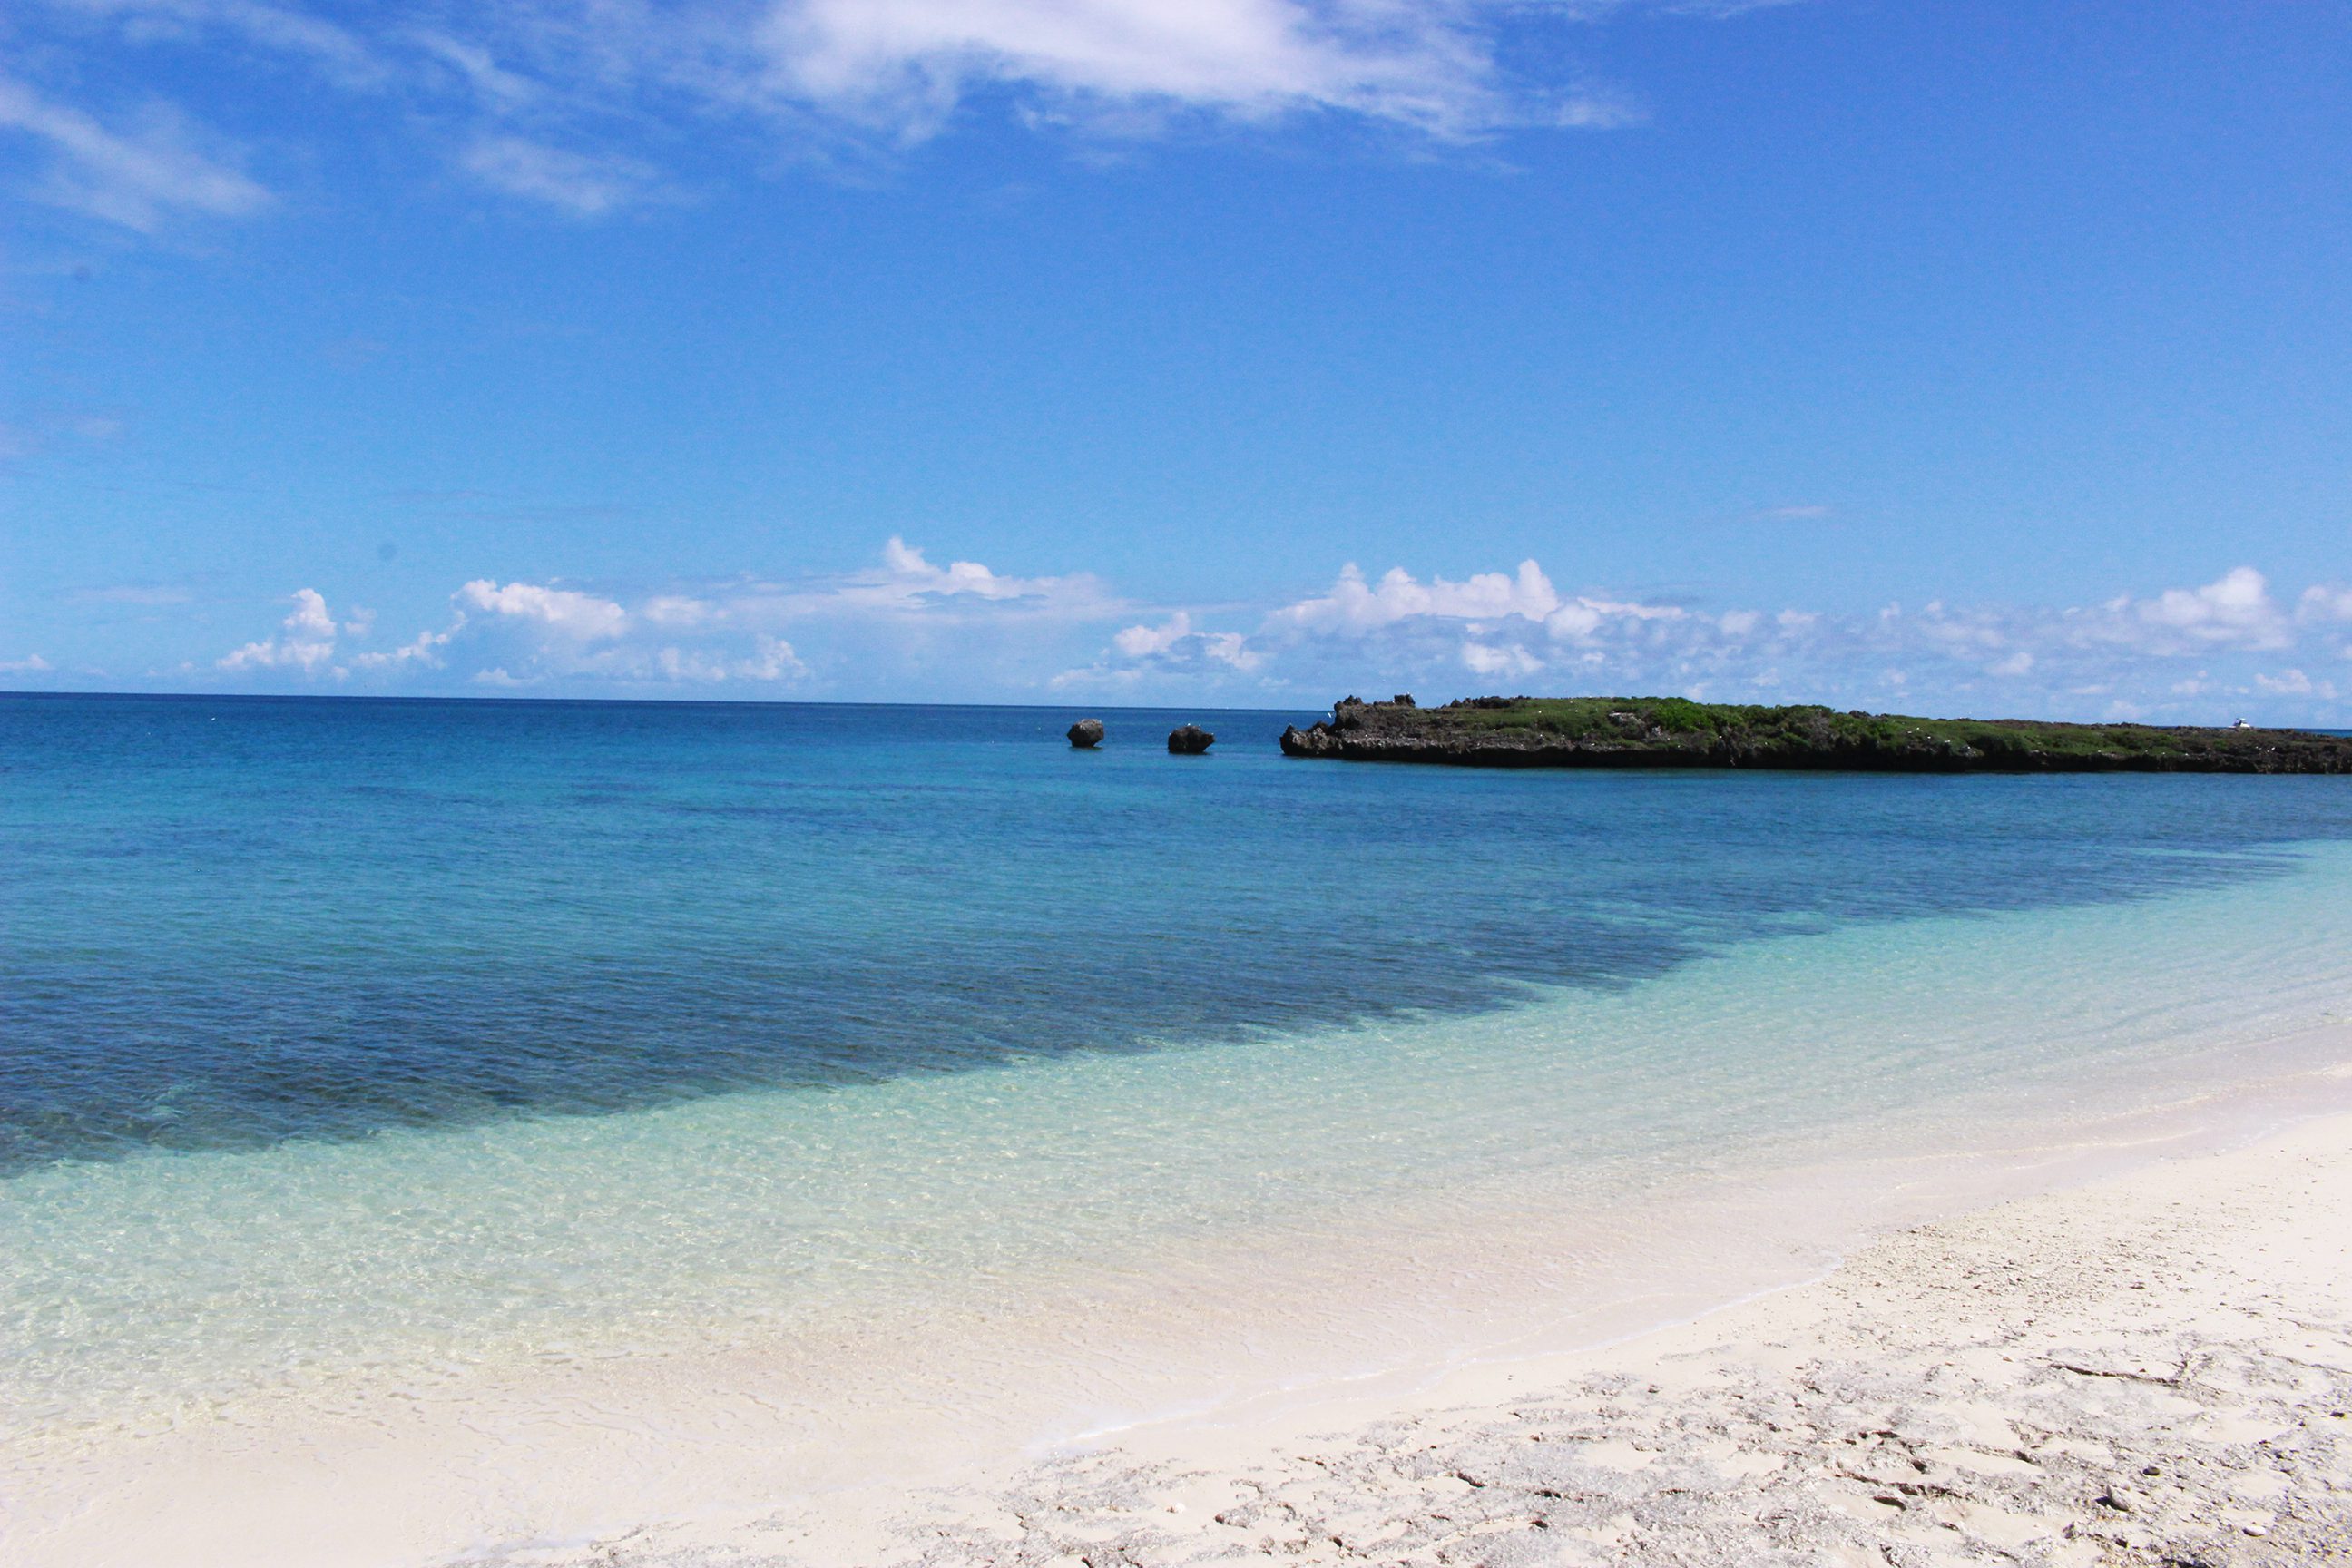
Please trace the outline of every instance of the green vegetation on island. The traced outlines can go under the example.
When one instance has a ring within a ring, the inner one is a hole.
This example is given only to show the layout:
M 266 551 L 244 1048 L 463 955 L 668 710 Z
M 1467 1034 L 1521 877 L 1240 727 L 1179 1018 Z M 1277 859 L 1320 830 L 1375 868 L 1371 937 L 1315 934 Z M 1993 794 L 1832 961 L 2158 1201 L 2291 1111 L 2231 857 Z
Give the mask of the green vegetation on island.
M 2070 723 L 2014 720 L 1937 719 L 1838 710 L 1817 705 L 1770 706 L 1706 703 L 1677 698 L 1475 698 L 1427 709 L 1402 696 L 1382 703 L 1349 698 L 1335 706 L 1331 720 L 1284 731 L 1281 749 L 1289 756 L 1501 766 L 1693 766 L 1930 772 L 2164 772 L 2352 773 L 2352 738 L 2293 730 Z

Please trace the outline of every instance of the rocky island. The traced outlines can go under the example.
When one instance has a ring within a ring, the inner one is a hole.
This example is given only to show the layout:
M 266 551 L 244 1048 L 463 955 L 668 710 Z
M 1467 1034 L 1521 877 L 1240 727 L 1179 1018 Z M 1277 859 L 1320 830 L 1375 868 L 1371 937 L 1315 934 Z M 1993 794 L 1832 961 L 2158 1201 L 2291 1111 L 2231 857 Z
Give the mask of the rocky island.
M 1283 731 L 1281 749 L 1293 757 L 1521 767 L 1732 767 L 1953 773 L 2166 772 L 2352 774 L 2352 737 L 2280 729 L 2178 727 L 1920 718 L 1809 706 L 1758 706 L 1705 703 L 1676 698 L 1471 698 L 1428 709 L 1402 695 L 1383 703 L 1349 697 L 1335 706 L 1330 720 Z

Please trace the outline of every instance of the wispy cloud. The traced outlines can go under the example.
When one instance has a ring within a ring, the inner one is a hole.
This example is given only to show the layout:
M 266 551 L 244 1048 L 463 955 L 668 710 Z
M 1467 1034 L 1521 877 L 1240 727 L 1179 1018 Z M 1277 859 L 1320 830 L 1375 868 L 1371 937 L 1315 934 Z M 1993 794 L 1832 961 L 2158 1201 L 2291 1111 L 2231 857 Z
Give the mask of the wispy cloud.
M 460 173 L 492 190 L 587 217 L 666 196 L 673 183 L 647 153 L 685 128 L 709 151 L 712 127 L 732 127 L 763 165 L 792 156 L 887 155 L 923 144 L 983 108 L 1036 130 L 1131 140 L 1205 123 L 1261 134 L 1301 121 L 1339 121 L 1434 144 L 1471 142 L 1510 129 L 1617 126 L 1641 118 L 1622 93 L 1586 84 L 1552 43 L 1514 47 L 1531 33 L 1580 26 L 1606 7 L 1529 6 L 1507 0 L 553 0 L 454 9 L 419 0 L 362 10 L 259 0 L 25 0 L 18 29 L 40 34 L 44 58 L 81 62 L 56 80 L 138 80 L 137 61 L 167 51 L 201 55 L 222 70 L 293 69 L 341 92 L 354 109 L 425 128 Z M 130 128 L 23 82 L 0 98 L 0 123 L 42 139 L 53 151 L 44 197 L 141 230 L 180 212 L 234 216 L 257 210 L 269 195 L 230 161 L 196 153 L 187 123 L 157 108 Z
M 86 26 L 112 24 L 123 37 L 144 43 L 206 44 L 223 41 L 239 48 L 255 47 L 330 70 L 347 85 L 380 84 L 386 76 L 385 67 L 364 37 L 349 26 L 302 6 L 271 5 L 263 0 L 28 0 L 68 22 Z
M 483 184 L 504 194 L 549 205 L 580 217 L 593 217 L 653 199 L 663 188 L 656 169 L 642 160 L 620 154 L 593 156 L 546 145 L 515 134 L 482 136 L 468 146 L 459 159 L 460 167 Z
M 67 596 L 71 602 L 81 604 L 107 604 L 154 607 L 180 605 L 194 602 L 194 590 L 182 584 L 136 582 L 71 590 Z
M 118 415 L 96 409 L 35 405 L 16 411 L 11 417 L 0 420 L 0 463 L 17 461 L 52 451 L 68 441 L 97 446 L 112 441 L 122 436 L 125 422 Z
M 2307 588 L 2298 602 L 2297 612 L 2299 619 L 2308 622 L 2352 622 L 2352 588 L 2333 584 L 2320 584 Z
M 887 615 L 942 619 L 1026 617 L 1062 620 L 1095 619 L 1129 608 L 1094 574 L 1084 573 L 1028 577 L 1001 574 L 975 561 L 953 560 L 943 565 L 933 563 L 925 551 L 895 535 L 886 542 L 877 566 L 791 584 L 745 583 L 719 590 L 728 614 L 754 618 Z
M 269 204 L 269 193 L 230 163 L 194 150 L 188 127 L 177 113 L 152 107 L 129 124 L 109 128 L 88 113 L 45 97 L 23 82 L 0 75 L 0 132 L 16 132 L 46 153 L 25 192 L 39 201 L 77 211 L 142 232 L 153 232 L 169 216 L 187 214 L 227 217 L 247 216 Z

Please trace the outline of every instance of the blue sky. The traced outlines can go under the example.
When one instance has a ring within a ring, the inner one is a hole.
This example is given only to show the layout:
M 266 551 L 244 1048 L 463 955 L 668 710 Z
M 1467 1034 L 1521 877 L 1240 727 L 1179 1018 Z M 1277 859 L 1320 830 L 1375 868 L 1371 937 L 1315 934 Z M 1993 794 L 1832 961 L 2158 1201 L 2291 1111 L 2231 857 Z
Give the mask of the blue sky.
M 1499 4 L 1482 0 L 539 0 L 330 5 L 292 0 L 18 0 L 0 30 L 0 686 L 85 689 L 1319 705 L 1351 689 L 1669 692 L 1910 710 L 2352 723 L 2352 9 L 2335 5 Z

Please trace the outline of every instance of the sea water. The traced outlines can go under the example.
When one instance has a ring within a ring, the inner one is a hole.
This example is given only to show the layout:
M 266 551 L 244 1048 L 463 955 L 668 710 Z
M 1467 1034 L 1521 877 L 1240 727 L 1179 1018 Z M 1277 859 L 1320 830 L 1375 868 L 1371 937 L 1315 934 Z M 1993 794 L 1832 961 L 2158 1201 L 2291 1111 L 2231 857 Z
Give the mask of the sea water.
M 9 697 L 0 718 L 0 1435 L 58 1515 L 104 1513 L 108 1468 L 175 1441 L 219 1464 L 253 1428 L 314 1447 L 399 1407 L 462 1410 L 475 1426 L 627 1408 L 658 1447 L 655 1409 L 709 1454 L 761 1422 L 760 1485 L 818 1479 L 824 1452 L 884 1453 L 925 1416 L 994 1445 L 1045 1443 L 1286 1389 L 1623 1329 L 1816 1264 L 1856 1226 L 1932 1207 L 1933 1194 L 2236 1127 L 2328 1100 L 2352 1003 L 2352 787 L 2344 779 L 1486 772 L 1285 760 L 1273 739 L 1296 713 L 1112 710 L 1099 752 L 1062 741 L 1077 710 Z M 558 1529 L 528 1487 L 467 1516 L 475 1535 Z M 1165 731 L 1193 719 L 1220 735 L 1209 756 L 1168 756 Z M 766 1413 L 719 1418 L 698 1392 L 723 1385 Z

